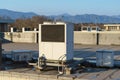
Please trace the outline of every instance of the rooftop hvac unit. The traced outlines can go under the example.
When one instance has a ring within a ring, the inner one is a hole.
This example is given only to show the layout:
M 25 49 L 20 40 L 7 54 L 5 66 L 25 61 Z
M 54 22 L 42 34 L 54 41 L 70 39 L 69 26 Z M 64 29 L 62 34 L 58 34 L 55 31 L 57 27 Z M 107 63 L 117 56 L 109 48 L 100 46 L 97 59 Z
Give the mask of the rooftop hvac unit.
M 105 67 L 113 67 L 114 65 L 114 52 L 110 50 L 98 50 L 97 52 L 96 50 L 96 55 L 97 61 L 96 66 Z
M 73 58 L 73 44 L 74 46 L 73 39 L 73 24 L 68 24 L 61 22 L 54 22 L 50 24 L 43 23 L 45 24 L 39 24 L 39 55 L 38 62 L 36 63 L 30 63 L 30 65 L 32 65 L 36 68 L 42 70 L 46 69 L 46 67 L 50 66 L 54 67 L 58 67 L 58 72 L 61 74 L 65 74 L 63 73 L 69 74 L 73 71 L 72 70 L 78 69 L 75 67 L 78 67 L 79 63 L 79 61 L 75 61 Z
M 55 22 L 57 23 L 45 24 L 39 24 L 39 57 L 44 56 L 46 59 L 51 60 L 58 60 L 60 57 L 65 56 L 64 59 L 64 60 L 68 61 L 66 60 L 72 60 L 73 58 L 73 26 L 72 24 L 60 23 L 59 23 Z
M 12 56 L 11 54 L 12 58 L 12 60 L 15 61 L 28 61 L 32 60 L 32 55 L 33 51 L 27 50 L 15 50 L 11 51 Z

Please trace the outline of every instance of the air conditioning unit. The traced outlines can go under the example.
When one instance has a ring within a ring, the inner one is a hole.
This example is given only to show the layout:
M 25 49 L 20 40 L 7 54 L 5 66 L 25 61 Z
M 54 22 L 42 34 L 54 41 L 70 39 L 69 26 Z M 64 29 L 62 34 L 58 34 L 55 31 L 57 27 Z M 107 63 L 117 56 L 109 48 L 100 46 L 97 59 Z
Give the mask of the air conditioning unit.
M 103 67 L 114 67 L 114 51 L 110 50 L 97 50 L 96 53 L 96 57 L 97 63 L 96 61 L 96 66 Z
M 39 57 L 44 56 L 46 59 L 51 60 L 58 60 L 61 56 L 65 56 L 64 59 L 64 60 L 68 61 L 66 60 L 72 60 L 73 58 L 73 25 L 71 24 L 61 23 L 63 22 L 59 23 L 55 22 L 57 23 L 51 23 L 47 24 L 45 23 L 43 24 L 39 24 Z
M 22 61 L 28 61 L 32 60 L 33 55 L 32 57 L 33 53 L 33 51 L 27 50 L 14 50 L 12 51 L 11 52 L 12 60 L 15 61 L 19 62 Z

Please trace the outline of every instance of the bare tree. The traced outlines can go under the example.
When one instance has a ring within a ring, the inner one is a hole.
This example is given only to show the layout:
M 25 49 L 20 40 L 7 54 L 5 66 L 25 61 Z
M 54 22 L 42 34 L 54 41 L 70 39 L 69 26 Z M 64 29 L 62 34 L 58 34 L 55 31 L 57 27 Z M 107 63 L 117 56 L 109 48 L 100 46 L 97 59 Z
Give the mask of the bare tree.
M 34 28 L 38 28 L 38 25 L 44 22 L 45 21 L 51 21 L 51 20 L 44 16 L 34 16 L 31 18 L 24 18 L 16 19 L 15 23 L 11 24 L 11 26 L 18 28 L 26 27 L 29 28 L 33 29 Z

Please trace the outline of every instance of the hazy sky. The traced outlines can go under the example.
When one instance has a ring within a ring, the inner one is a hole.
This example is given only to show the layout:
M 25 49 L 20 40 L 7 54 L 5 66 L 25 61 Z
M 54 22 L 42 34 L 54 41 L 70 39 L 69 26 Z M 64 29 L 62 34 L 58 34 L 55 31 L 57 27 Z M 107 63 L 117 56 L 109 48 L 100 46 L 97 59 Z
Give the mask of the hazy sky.
M 0 0 L 0 9 L 7 9 L 16 11 L 29 12 L 34 12 L 38 14 L 45 15 L 56 15 L 66 13 L 74 15 L 79 14 L 91 14 L 108 15 L 120 15 L 120 0 Z

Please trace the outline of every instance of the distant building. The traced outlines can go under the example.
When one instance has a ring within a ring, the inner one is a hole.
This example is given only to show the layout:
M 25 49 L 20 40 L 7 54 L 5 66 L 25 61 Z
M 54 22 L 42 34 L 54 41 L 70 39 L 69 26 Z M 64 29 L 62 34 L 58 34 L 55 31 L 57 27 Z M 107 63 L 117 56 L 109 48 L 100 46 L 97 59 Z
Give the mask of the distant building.
M 105 30 L 108 31 L 120 31 L 120 24 L 104 24 Z
M 100 31 L 100 27 L 96 26 L 82 26 L 81 29 L 81 31 L 86 31 L 84 32 L 88 31 L 92 32 L 93 31 Z
M 15 22 L 13 21 L 15 20 L 2 20 L 1 18 L 0 23 L 0 32 L 6 32 L 10 31 L 9 28 L 8 24 L 11 23 Z
M 90 26 L 82 26 L 81 29 L 81 31 L 86 31 L 84 32 L 88 31 L 92 31 L 91 30 Z
M 101 31 L 101 28 L 98 26 L 91 26 L 91 31 Z

